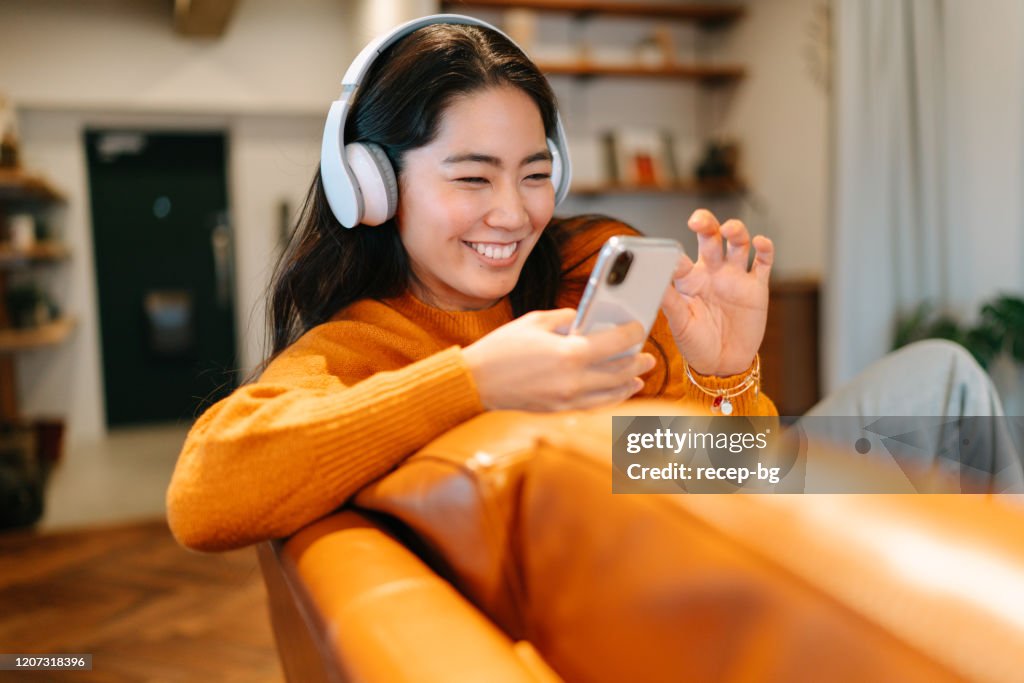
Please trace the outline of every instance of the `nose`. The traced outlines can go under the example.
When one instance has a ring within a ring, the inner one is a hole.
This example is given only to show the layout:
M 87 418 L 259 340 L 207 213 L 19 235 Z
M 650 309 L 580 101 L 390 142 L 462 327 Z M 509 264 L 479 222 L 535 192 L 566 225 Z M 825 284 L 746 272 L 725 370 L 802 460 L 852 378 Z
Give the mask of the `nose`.
M 501 183 L 496 185 L 493 195 L 493 204 L 484 219 L 485 224 L 491 227 L 502 229 L 518 229 L 528 221 L 528 216 L 524 202 L 517 184 L 513 183 Z

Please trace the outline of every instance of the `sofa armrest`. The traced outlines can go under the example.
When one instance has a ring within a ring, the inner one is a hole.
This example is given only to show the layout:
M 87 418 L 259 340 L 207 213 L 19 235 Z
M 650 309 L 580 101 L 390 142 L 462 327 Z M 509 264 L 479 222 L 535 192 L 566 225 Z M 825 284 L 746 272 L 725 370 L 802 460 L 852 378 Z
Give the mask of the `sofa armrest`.
M 487 680 L 502 683 L 557 683 L 561 681 L 525 643 L 514 643 L 454 589 L 384 530 L 356 512 L 342 511 L 310 525 L 285 542 L 262 545 L 259 552 L 267 582 L 277 643 L 288 680 L 296 683 L 357 681 L 451 683 Z
M 289 682 L 318 683 L 345 683 L 348 679 L 330 644 L 324 621 L 296 573 L 292 562 L 281 556 L 283 540 L 265 541 L 257 545 L 257 554 L 267 593 L 269 610 L 274 637 L 282 667 Z

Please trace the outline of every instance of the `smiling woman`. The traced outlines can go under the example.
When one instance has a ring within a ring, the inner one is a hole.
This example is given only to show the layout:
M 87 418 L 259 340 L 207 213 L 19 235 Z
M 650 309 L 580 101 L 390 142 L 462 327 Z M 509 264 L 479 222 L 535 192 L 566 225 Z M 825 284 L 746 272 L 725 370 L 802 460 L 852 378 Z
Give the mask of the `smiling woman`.
M 722 225 L 707 211 L 697 211 L 689 222 L 702 248 L 697 262 L 683 256 L 665 293 L 664 311 L 646 343 L 639 322 L 585 335 L 566 335 L 598 251 L 610 236 L 637 232 L 618 221 L 602 217 L 553 218 L 555 204 L 568 190 L 568 161 L 553 93 L 537 67 L 502 32 L 465 16 L 441 15 L 408 24 L 369 45 L 348 70 L 342 97 L 332 105 L 326 125 L 320 173 L 314 178 L 298 226 L 274 276 L 269 310 L 273 347 L 261 376 L 209 409 L 195 424 L 185 443 L 168 494 L 169 521 L 180 542 L 198 549 L 224 549 L 288 535 L 337 508 L 362 487 L 441 434 L 489 409 L 561 411 L 614 404 L 637 394 L 689 401 L 697 412 L 710 410 L 715 396 L 727 393 L 737 414 L 775 414 L 771 400 L 751 388 L 757 382 L 756 352 L 764 331 L 772 244 L 733 220 Z

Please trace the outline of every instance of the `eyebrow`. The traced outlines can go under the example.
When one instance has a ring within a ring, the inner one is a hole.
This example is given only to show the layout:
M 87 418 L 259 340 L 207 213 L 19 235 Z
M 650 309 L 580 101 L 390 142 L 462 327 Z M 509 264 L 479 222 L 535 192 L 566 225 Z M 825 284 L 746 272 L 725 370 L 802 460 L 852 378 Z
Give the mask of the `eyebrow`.
M 489 155 L 477 153 L 465 153 L 447 157 L 441 163 L 448 165 L 466 162 L 473 162 L 484 163 L 499 168 L 503 168 L 503 163 L 499 158 Z M 552 156 L 549 150 L 545 150 L 537 152 L 526 157 L 520 162 L 520 166 L 524 166 L 539 161 L 548 161 L 552 160 Z

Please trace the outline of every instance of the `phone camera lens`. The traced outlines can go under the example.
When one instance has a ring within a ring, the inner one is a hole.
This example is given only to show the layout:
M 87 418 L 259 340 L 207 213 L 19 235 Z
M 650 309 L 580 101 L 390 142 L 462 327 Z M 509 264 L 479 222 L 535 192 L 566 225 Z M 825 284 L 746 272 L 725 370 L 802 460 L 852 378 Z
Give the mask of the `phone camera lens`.
M 611 268 L 607 277 L 607 283 L 610 285 L 617 285 L 623 282 L 630 268 L 633 258 L 633 254 L 628 251 L 624 251 L 617 256 Z

